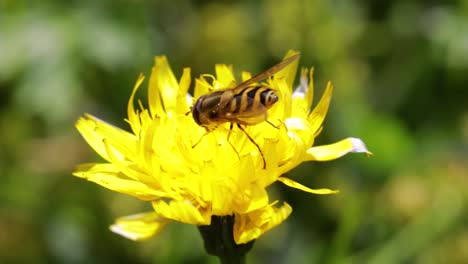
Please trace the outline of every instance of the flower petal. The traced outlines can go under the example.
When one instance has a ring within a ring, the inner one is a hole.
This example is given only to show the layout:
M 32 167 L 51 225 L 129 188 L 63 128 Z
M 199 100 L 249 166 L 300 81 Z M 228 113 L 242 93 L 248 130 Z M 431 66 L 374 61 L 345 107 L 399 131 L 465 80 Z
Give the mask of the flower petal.
M 145 78 L 143 74 L 140 74 L 135 84 L 128 102 L 127 109 L 128 121 L 132 128 L 132 129 L 136 135 L 140 130 L 139 123 L 140 125 L 140 120 L 138 115 L 138 111 L 135 111 L 134 104 L 134 98 L 137 91 L 139 87 L 144 80 Z
M 312 66 L 309 71 L 309 79 L 308 77 L 309 82 L 307 91 L 306 95 L 305 99 L 306 98 L 308 104 L 308 108 L 310 108 L 312 104 L 314 97 L 314 79 L 313 77 L 314 69 Z M 308 71 L 304 70 L 304 74 L 307 74 L 307 72 Z
M 291 93 L 292 95 L 291 87 L 287 85 L 285 79 L 274 79 L 272 83 L 271 82 L 272 87 L 276 92 L 279 98 L 280 103 L 278 103 L 274 106 L 268 111 L 268 116 L 269 120 L 284 120 L 287 118 L 291 117 L 291 113 L 292 109 L 291 105 L 292 103 L 292 98 Z
M 85 164 L 78 165 L 72 175 L 89 180 L 111 190 L 134 196 L 142 200 L 151 200 L 165 196 L 166 194 L 157 190 L 150 186 L 139 181 L 129 179 L 123 174 L 112 164 L 94 164 L 91 163 Z
M 135 135 L 105 122 L 91 115 L 87 114 L 78 120 L 75 126 L 90 146 L 102 157 L 108 161 L 110 161 L 104 141 L 105 138 L 110 145 L 111 145 L 119 152 L 127 156 L 135 156 L 136 147 L 138 143 Z
M 279 177 L 278 180 L 279 181 L 292 188 L 298 189 L 303 191 L 306 192 L 314 194 L 334 194 L 340 192 L 337 190 L 333 190 L 325 188 L 317 189 L 311 189 L 299 183 L 288 178 L 283 177 Z
M 237 244 L 243 244 L 256 239 L 266 232 L 280 224 L 291 214 L 292 210 L 291 206 L 285 202 L 281 207 L 277 208 L 273 206 L 273 204 L 247 214 L 235 214 L 234 232 L 234 239 Z
M 309 71 L 306 67 L 301 70 L 300 82 L 298 86 L 294 91 L 292 95 L 292 117 L 302 117 L 307 116 L 310 110 L 311 105 L 313 100 L 313 93 L 314 91 L 312 75 L 313 77 L 313 68 Z M 308 80 L 310 76 L 310 81 Z M 309 72 L 309 77 L 308 75 Z
M 188 89 L 189 89 L 191 81 L 191 76 L 190 72 L 191 72 L 190 68 L 184 68 L 182 76 L 179 82 L 179 89 L 177 93 L 177 113 L 180 114 L 185 114 L 189 109 L 187 98 Z
M 158 116 L 165 115 L 169 112 L 175 111 L 176 107 L 176 103 L 177 93 L 179 86 L 177 81 L 173 73 L 165 56 L 156 56 L 155 61 L 155 65 L 152 70 L 151 76 L 149 81 L 148 98 L 150 111 L 152 117 Z
M 308 119 L 311 125 L 311 128 L 314 133 L 319 130 L 326 116 L 331 99 L 332 94 L 333 90 L 333 86 L 330 81 L 329 83 L 328 81 L 326 89 L 323 94 L 318 104 L 317 105 L 310 114 L 309 113 Z
M 215 87 L 214 87 L 216 90 L 231 87 L 233 87 L 236 83 L 235 76 L 234 78 L 232 66 L 223 64 L 216 64 L 215 67 L 216 76 L 217 78 Z
M 233 208 L 235 212 L 242 213 L 242 214 L 254 211 L 264 207 L 268 205 L 268 200 L 269 198 L 266 189 L 258 184 L 252 184 L 245 189 L 246 190 L 241 190 L 235 198 L 233 205 L 234 204 Z
M 160 215 L 166 218 L 185 223 L 189 224 L 200 225 L 209 225 L 211 222 L 211 213 L 206 209 L 197 209 L 193 204 L 186 200 L 173 200 L 168 203 L 162 200 L 157 200 L 152 203 L 154 210 Z
M 336 159 L 346 154 L 351 152 L 364 153 L 369 156 L 373 154 L 368 151 L 364 143 L 361 139 L 357 138 L 348 138 L 343 140 L 342 140 L 333 144 L 314 147 L 308 149 L 306 153 L 306 160 L 325 161 Z
M 284 78 L 286 83 L 289 88 L 293 87 L 293 83 L 295 78 L 299 62 L 299 60 L 297 60 L 292 63 L 277 73 L 275 74 L 275 78 Z M 286 59 L 294 55 L 299 53 L 298 51 L 294 50 L 289 50 L 285 56 L 284 59 Z
M 195 80 L 194 94 L 194 98 L 197 99 L 201 96 L 204 95 L 213 90 L 213 87 L 207 79 L 211 80 L 215 80 L 215 78 L 214 76 L 205 74 L 206 75 L 201 75 L 200 77 Z
M 250 72 L 244 71 L 241 74 L 241 78 L 243 83 L 244 82 L 252 78 L 252 76 Z
M 137 240 L 144 240 L 152 237 L 157 235 L 170 221 L 170 220 L 160 217 L 157 213 L 153 212 L 145 212 L 147 213 L 142 213 L 123 217 L 116 219 L 115 223 L 110 226 L 110 230 L 129 239 L 136 241 Z
M 312 145 L 314 138 L 314 134 L 313 130 L 310 125 L 310 124 L 306 119 L 302 118 L 293 117 L 285 120 L 285 124 L 287 128 L 289 133 L 293 133 L 301 138 L 301 139 L 305 146 L 305 148 L 307 148 Z

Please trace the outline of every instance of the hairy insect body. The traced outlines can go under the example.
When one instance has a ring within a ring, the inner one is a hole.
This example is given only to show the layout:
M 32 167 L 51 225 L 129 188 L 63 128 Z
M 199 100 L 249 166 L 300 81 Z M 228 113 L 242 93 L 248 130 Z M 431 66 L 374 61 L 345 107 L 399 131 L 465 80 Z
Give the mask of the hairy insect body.
M 249 134 L 245 130 L 241 125 L 254 125 L 265 121 L 275 127 L 277 127 L 267 120 L 267 112 L 279 99 L 275 91 L 266 85 L 257 83 L 271 76 L 298 59 L 300 55 L 296 54 L 282 61 L 263 72 L 249 79 L 235 87 L 222 90 L 217 90 L 199 97 L 191 110 L 194 121 L 200 126 L 204 127 L 209 131 L 215 129 L 218 125 L 229 122 L 231 124 L 228 136 L 229 143 L 229 136 L 234 124 L 241 130 L 242 130 L 249 139 L 257 148 L 263 159 L 264 168 L 266 168 L 266 163 L 262 152 L 259 146 Z M 193 146 L 194 148 L 202 139 Z
M 278 101 L 278 97 L 274 91 L 268 87 L 259 85 L 260 86 L 250 86 L 238 91 L 230 89 L 212 92 L 199 98 L 192 109 L 192 114 L 195 121 L 198 125 L 206 127 L 223 123 L 230 122 L 246 125 L 253 125 L 266 120 L 267 115 L 267 111 L 272 105 Z

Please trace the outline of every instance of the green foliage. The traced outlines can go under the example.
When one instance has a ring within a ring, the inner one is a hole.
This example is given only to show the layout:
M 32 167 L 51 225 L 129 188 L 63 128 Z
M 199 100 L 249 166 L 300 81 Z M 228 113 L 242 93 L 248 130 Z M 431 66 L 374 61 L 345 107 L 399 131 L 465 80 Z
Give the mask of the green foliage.
M 312 196 L 276 185 L 270 191 L 293 205 L 295 211 L 286 222 L 257 241 L 248 260 L 253 263 L 468 263 L 467 197 L 468 153 L 468 6 L 465 1 L 450 1 L 444 4 L 419 0 L 405 1 L 310 1 L 306 0 L 220 1 L 43 1 L 33 4 L 7 0 L 0 3 L 0 263 L 216 263 L 216 259 L 205 255 L 200 237 L 195 227 L 172 224 L 157 238 L 141 243 L 128 241 L 110 232 L 108 227 L 115 217 L 140 212 L 149 205 L 71 176 L 74 165 L 98 159 L 72 126 L 78 116 L 87 111 L 125 128 L 126 103 L 139 72 L 149 73 L 155 55 L 166 53 L 176 74 L 180 75 L 183 67 L 192 67 L 192 76 L 214 71 L 214 63 L 234 64 L 237 72 L 247 70 L 256 73 L 278 61 L 289 48 L 302 51 L 301 65 L 315 67 L 316 86 L 319 95 L 329 79 L 336 85 L 329 115 L 317 143 L 330 143 L 350 135 L 362 138 L 375 155 L 371 159 L 354 154 L 330 163 L 304 165 L 292 172 L 295 179 L 313 188 L 327 187 L 340 189 L 342 193 L 332 196 Z

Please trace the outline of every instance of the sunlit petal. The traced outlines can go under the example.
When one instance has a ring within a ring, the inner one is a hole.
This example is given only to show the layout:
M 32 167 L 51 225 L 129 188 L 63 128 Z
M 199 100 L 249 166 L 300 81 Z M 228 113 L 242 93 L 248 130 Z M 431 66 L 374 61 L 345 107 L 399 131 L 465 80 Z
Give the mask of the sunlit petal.
M 178 83 L 173 73 L 165 56 L 157 56 L 155 59 L 155 65 L 152 70 L 152 72 L 149 83 L 148 95 L 149 107 L 151 113 L 153 117 L 159 115 L 170 113 L 175 111 L 177 94 L 179 88 Z
M 128 117 L 128 121 L 131 126 L 132 130 L 135 134 L 138 134 L 141 128 L 140 123 L 140 118 L 137 111 L 135 111 L 134 102 L 135 95 L 138 89 L 144 80 L 144 78 L 145 78 L 143 74 L 140 74 L 135 84 L 129 100 L 128 102 L 127 111 Z
M 288 178 L 284 177 L 279 177 L 278 180 L 279 181 L 292 188 L 298 189 L 303 191 L 306 192 L 314 194 L 334 194 L 340 192 L 338 191 L 325 188 L 317 189 L 312 189 L 305 186 Z
M 333 85 L 329 81 L 326 88 L 318 104 L 309 115 L 308 118 L 309 123 L 310 121 L 312 131 L 318 131 L 320 127 L 321 127 L 324 120 L 328 111 L 328 108 L 330 103 L 333 90 Z
M 176 102 L 177 106 L 177 113 L 180 114 L 185 114 L 189 109 L 189 105 L 191 105 L 192 101 L 192 99 L 188 100 L 186 99 L 191 82 L 191 72 L 190 68 L 184 68 L 182 75 L 179 82 L 179 88 L 177 92 L 177 98 Z
M 76 126 L 79 131 L 84 138 L 93 149 L 102 157 L 107 160 L 109 160 L 104 140 L 108 140 L 109 144 L 113 144 L 114 147 L 119 151 L 126 152 L 129 154 L 134 154 L 134 149 L 137 145 L 136 137 L 134 135 L 127 132 L 119 128 L 105 122 L 97 118 L 87 114 L 82 117 L 77 121 Z
M 280 224 L 285 220 L 286 220 L 291 213 L 293 209 L 285 202 L 281 207 L 277 208 L 272 205 L 263 208 L 249 213 L 240 215 L 236 215 L 236 220 L 234 226 L 234 239 L 237 244 L 247 243 L 248 242 L 256 239 L 269 230 L 275 227 Z
M 235 84 L 235 78 L 233 74 L 232 67 L 224 64 L 217 64 L 215 67 L 216 74 L 217 80 L 217 85 L 214 89 L 222 89 L 230 87 L 232 88 Z
M 111 231 L 132 240 L 144 240 L 152 237 L 157 235 L 170 221 L 170 220 L 160 217 L 157 213 L 153 212 L 145 212 L 147 213 L 142 213 L 123 217 L 116 219 L 115 223 L 110 226 Z
M 153 208 L 157 213 L 165 218 L 171 219 L 180 222 L 197 225 L 206 225 L 210 224 L 211 216 L 206 209 L 201 210 L 195 207 L 191 202 L 179 200 L 180 201 L 173 200 L 168 203 L 162 200 L 158 200 L 153 202 Z
M 127 178 L 128 176 L 120 172 L 116 167 L 111 164 L 82 164 L 78 166 L 73 174 L 78 177 L 83 178 L 96 183 L 104 187 L 114 191 L 124 193 L 138 198 L 142 200 L 150 200 L 165 196 L 166 193 L 159 191 L 140 181 Z
M 365 153 L 368 155 L 372 155 L 372 153 L 368 151 L 363 141 L 357 138 L 348 138 L 343 140 L 342 140 L 333 144 L 328 145 L 324 145 L 310 148 L 307 150 L 307 160 L 326 161 L 336 159 L 351 152 L 360 153 Z

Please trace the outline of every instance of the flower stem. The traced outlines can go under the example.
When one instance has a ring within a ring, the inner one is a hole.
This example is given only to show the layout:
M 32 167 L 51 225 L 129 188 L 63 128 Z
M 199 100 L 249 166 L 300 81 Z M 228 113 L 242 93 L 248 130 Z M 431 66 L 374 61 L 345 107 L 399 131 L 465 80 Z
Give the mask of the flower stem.
M 203 238 L 205 249 L 208 254 L 217 256 L 222 264 L 246 264 L 246 254 L 249 252 L 253 245 L 254 241 L 249 242 L 245 244 L 236 244 L 233 237 L 234 215 L 229 216 L 212 216 L 211 223 L 209 226 L 198 226 L 199 230 Z

